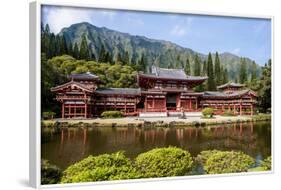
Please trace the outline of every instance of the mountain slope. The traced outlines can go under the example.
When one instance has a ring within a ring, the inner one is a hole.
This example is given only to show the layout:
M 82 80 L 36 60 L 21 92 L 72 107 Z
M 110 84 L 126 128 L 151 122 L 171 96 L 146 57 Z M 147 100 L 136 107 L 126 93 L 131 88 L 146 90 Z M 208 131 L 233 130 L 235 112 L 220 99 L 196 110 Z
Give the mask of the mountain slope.
M 147 63 L 148 67 L 153 64 L 162 67 L 175 68 L 184 66 L 185 61 L 188 57 L 191 63 L 191 67 L 193 67 L 195 54 L 198 54 L 202 61 L 207 59 L 207 55 L 196 52 L 191 49 L 182 47 L 174 43 L 162 40 L 156 40 L 147 38 L 143 36 L 137 36 L 131 35 L 127 33 L 123 33 L 102 27 L 100 28 L 85 22 L 81 23 L 74 24 L 69 27 L 62 29 L 59 35 L 64 35 L 67 41 L 68 42 L 80 44 L 83 35 L 85 34 L 90 48 L 95 57 L 98 58 L 99 53 L 103 44 L 106 51 L 111 52 L 115 60 L 119 52 L 123 56 L 127 51 L 129 54 L 131 63 L 136 63 L 140 59 L 143 53 L 147 58 Z M 235 80 L 238 76 L 240 65 L 240 57 L 236 55 L 228 53 L 223 53 L 219 55 L 222 64 L 227 68 L 229 73 L 230 79 Z M 251 69 L 252 60 L 246 59 L 247 70 Z M 177 60 L 178 55 L 180 58 L 180 62 L 178 65 Z M 259 75 L 261 68 L 258 65 L 258 75 Z

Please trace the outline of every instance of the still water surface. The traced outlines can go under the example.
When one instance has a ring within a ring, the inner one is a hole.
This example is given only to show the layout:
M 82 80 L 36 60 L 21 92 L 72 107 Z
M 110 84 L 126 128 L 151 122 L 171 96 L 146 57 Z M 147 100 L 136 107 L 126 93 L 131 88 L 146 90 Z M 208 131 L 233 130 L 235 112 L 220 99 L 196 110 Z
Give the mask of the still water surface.
M 63 169 L 76 162 L 90 155 L 96 155 L 124 150 L 126 155 L 131 158 L 135 158 L 139 154 L 157 147 L 177 146 L 189 151 L 194 157 L 203 150 L 209 150 L 213 149 L 224 150 L 240 150 L 252 156 L 258 161 L 270 155 L 271 155 L 271 122 L 261 122 L 259 123 L 250 123 L 222 125 L 199 128 L 148 128 L 126 127 L 100 127 L 84 129 L 75 128 L 63 129 L 58 132 L 48 131 L 42 133 L 42 158 L 47 159 L 52 163 Z

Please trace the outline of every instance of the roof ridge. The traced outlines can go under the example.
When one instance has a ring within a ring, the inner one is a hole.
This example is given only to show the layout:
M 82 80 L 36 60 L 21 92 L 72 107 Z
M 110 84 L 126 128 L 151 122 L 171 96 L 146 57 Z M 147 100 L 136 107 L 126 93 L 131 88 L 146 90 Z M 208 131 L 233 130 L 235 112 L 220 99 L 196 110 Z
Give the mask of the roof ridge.
M 157 66 L 153 66 L 157 69 L 168 70 L 178 70 L 183 71 L 183 69 L 182 68 L 176 69 L 178 68 L 165 68 Z

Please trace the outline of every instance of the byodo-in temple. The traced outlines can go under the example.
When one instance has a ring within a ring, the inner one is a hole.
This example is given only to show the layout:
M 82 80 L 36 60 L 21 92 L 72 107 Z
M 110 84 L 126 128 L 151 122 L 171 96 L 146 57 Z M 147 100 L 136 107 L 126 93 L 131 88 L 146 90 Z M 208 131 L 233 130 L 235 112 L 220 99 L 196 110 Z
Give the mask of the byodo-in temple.
M 61 103 L 61 108 L 62 118 L 89 118 L 99 116 L 103 111 L 114 110 L 122 111 L 127 116 L 167 116 L 179 114 L 187 112 L 199 112 L 204 108 L 209 107 L 214 108 L 216 114 L 222 114 L 229 110 L 236 115 L 253 114 L 256 102 L 256 93 L 249 89 L 245 89 L 244 85 L 230 82 L 226 84 L 217 87 L 218 91 L 195 92 L 193 89 L 204 82 L 209 77 L 201 76 L 187 76 L 182 69 L 166 69 L 153 66 L 150 74 L 138 73 L 137 78 L 137 83 L 140 88 L 101 88 L 99 87 L 102 82 L 99 77 L 89 72 L 80 74 L 72 74 L 68 76 L 70 81 L 64 84 L 51 88 L 52 92 L 56 93 L 56 100 Z

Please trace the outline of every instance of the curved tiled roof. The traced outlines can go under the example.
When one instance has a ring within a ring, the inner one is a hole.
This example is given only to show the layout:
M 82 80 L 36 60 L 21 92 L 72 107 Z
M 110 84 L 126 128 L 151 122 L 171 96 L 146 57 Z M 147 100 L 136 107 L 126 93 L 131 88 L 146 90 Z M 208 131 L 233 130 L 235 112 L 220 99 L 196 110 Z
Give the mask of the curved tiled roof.
M 87 73 L 74 74 L 70 74 L 68 77 L 68 78 L 76 80 L 92 80 L 100 78 L 98 76 L 93 74 L 90 72 L 85 72 Z
M 139 95 L 141 94 L 141 90 L 138 88 L 98 88 L 96 91 L 97 94 L 108 95 Z
M 184 80 L 194 81 L 201 80 L 205 80 L 209 77 L 205 76 L 192 76 L 186 75 L 183 69 L 173 69 L 163 68 L 152 66 L 152 73 L 150 74 L 145 74 L 141 73 L 138 75 L 151 78 L 167 79 Z
M 183 70 L 181 69 L 171 69 L 163 68 L 155 67 L 154 72 L 151 74 L 154 74 L 159 77 L 167 78 L 171 78 L 186 79 L 187 77 L 187 76 Z
M 252 91 L 248 89 L 245 90 L 237 91 L 236 91 L 232 93 L 227 93 L 216 91 L 205 91 L 203 95 L 203 98 L 220 98 L 222 99 L 227 98 L 225 99 L 230 98 L 240 97 L 247 93 L 250 93 L 255 96 L 257 95 Z
M 221 89 L 228 87 L 233 87 L 240 88 L 245 86 L 246 85 L 232 82 L 228 82 L 228 83 L 221 85 L 216 88 Z
M 65 83 L 61 85 L 55 86 L 57 87 L 52 87 L 51 90 L 53 92 L 55 92 L 70 85 L 75 85 L 80 88 L 84 90 L 89 92 L 93 92 L 93 89 L 88 87 L 89 86 L 87 86 L 75 81 L 72 81 Z

